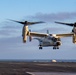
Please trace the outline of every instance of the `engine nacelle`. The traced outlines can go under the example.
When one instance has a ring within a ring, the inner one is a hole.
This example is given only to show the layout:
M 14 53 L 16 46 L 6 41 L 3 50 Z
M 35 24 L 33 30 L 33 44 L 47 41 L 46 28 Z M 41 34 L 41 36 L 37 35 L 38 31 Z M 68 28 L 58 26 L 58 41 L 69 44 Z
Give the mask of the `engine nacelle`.
M 73 37 L 73 43 L 76 44 L 76 34 L 74 34 Z
M 28 26 L 24 26 L 22 32 L 23 40 L 24 44 L 27 40 L 28 28 Z

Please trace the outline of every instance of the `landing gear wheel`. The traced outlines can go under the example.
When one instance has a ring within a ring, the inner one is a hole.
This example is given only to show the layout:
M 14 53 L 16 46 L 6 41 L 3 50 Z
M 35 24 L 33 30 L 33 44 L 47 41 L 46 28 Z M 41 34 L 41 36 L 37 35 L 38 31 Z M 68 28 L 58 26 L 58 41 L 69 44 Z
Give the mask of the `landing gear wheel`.
M 42 47 L 39 47 L 39 49 L 42 49 Z
M 54 49 L 56 49 L 55 45 L 53 48 Z
M 56 48 L 59 49 L 59 47 Z
M 54 50 L 54 47 L 53 48 Z

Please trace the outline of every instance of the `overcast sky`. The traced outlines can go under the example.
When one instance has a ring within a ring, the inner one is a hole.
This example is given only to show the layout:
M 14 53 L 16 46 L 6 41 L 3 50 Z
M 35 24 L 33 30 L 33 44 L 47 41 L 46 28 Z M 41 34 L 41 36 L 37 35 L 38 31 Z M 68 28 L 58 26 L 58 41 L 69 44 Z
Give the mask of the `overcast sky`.
M 7 19 L 10 19 L 22 21 L 26 20 L 31 21 L 43 21 L 47 22 L 43 24 L 35 25 L 28 28 L 32 30 L 32 31 L 43 32 L 41 33 L 46 33 L 47 28 L 50 32 L 51 33 L 57 34 L 58 33 L 67 33 L 71 32 L 72 28 L 72 27 L 67 26 L 63 25 L 55 24 L 54 21 L 58 21 L 72 23 L 76 21 L 76 0 L 0 0 L 0 59 L 76 59 L 76 45 L 72 43 L 72 37 L 64 38 L 60 39 L 62 40 L 62 45 L 61 45 L 59 50 L 53 50 L 52 47 L 44 47 L 43 50 L 39 50 L 38 46 L 39 42 L 36 40 L 32 40 L 32 42 L 29 42 L 28 39 L 26 44 L 22 43 L 22 28 L 23 26 L 19 24 L 8 21 Z

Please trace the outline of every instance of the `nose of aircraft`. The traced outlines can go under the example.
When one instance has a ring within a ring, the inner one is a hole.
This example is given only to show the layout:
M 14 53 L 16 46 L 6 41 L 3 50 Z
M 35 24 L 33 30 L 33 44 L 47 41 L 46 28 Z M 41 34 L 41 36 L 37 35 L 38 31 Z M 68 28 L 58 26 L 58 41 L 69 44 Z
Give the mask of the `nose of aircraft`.
M 55 44 L 58 46 L 62 45 L 61 44 L 61 42 L 59 41 Z

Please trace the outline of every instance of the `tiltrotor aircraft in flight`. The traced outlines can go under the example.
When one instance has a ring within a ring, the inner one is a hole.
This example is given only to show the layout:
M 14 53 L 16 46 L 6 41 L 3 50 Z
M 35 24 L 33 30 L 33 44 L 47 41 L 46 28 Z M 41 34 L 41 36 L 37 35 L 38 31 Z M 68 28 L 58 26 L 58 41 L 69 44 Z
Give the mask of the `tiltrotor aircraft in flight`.
M 32 37 L 36 37 L 33 39 L 37 39 L 39 42 L 39 49 L 42 49 L 44 47 L 53 46 L 53 49 L 59 49 L 59 47 L 62 43 L 61 44 L 61 39 L 59 38 L 66 37 L 73 36 L 73 33 L 61 34 L 53 34 L 45 33 L 31 32 L 28 27 L 30 25 L 36 24 L 44 23 L 46 23 L 41 21 L 37 22 L 29 22 L 27 21 L 23 22 L 19 21 L 11 20 L 12 21 L 19 23 L 23 25 L 22 34 L 24 44 L 27 40 L 27 36 L 29 36 L 29 41 L 33 40 L 32 39 Z

